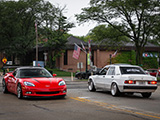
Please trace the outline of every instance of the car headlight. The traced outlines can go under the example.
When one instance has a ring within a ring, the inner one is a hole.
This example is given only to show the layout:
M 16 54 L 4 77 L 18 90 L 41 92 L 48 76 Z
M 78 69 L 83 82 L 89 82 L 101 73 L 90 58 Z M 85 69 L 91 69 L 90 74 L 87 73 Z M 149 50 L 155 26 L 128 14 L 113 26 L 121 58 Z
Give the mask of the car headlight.
M 65 82 L 63 81 L 61 81 L 57 84 L 60 86 L 66 85 L 65 84 Z
M 29 86 L 35 86 L 33 83 L 29 82 L 24 82 L 24 85 Z

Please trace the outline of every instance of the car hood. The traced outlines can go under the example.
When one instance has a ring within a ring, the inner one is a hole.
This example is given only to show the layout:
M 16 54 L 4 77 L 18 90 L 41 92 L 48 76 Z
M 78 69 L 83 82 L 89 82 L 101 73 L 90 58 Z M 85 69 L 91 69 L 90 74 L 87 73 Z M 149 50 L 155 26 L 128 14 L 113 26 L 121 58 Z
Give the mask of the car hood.
M 24 82 L 25 81 L 33 83 L 36 87 L 42 87 L 40 88 L 45 87 L 49 87 L 47 88 L 52 87 L 58 87 L 58 83 L 64 79 L 60 78 L 22 78 L 21 80 Z
M 140 74 L 142 75 L 136 75 L 138 74 L 134 75 L 129 74 L 127 75 L 123 75 L 121 76 L 126 77 L 131 80 L 157 80 L 156 77 L 155 77 L 148 75 L 144 75 Z

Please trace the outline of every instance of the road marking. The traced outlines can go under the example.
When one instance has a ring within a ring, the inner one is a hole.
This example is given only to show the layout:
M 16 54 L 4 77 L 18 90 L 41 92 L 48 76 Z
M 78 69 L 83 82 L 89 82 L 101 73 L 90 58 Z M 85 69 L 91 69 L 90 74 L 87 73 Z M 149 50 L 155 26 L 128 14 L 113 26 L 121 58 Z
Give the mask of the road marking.
M 117 106 L 112 104 L 96 101 L 92 101 L 88 99 L 87 99 L 84 97 L 70 97 L 70 99 L 72 99 L 82 102 L 93 104 L 104 108 L 113 110 L 122 111 L 128 113 L 139 115 L 143 116 L 148 117 L 159 119 L 160 119 L 160 114 L 156 114 L 148 112 L 142 113 L 144 112 L 137 112 L 132 110 L 128 110 L 124 108 L 120 108 Z

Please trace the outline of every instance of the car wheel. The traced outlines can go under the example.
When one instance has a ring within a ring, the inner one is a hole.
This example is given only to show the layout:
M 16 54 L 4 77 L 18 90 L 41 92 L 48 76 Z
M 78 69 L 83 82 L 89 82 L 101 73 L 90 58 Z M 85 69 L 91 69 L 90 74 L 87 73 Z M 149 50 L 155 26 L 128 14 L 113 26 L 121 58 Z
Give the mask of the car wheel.
M 88 83 L 88 87 L 89 91 L 93 92 L 96 91 L 94 84 L 92 80 L 91 79 Z
M 23 97 L 22 92 L 22 88 L 20 84 L 18 84 L 17 89 L 17 95 L 18 99 L 24 98 Z
M 3 78 L 2 85 L 2 89 L 3 93 L 8 93 L 8 91 L 5 80 Z
M 133 92 L 128 92 L 127 95 L 133 95 L 135 93 Z
M 112 96 L 116 96 L 120 95 L 120 92 L 118 88 L 116 83 L 113 83 L 111 86 L 111 94 Z
M 78 79 L 82 79 L 82 75 L 78 75 Z
M 148 93 L 141 93 L 144 98 L 149 98 L 150 97 L 152 93 L 150 92 Z

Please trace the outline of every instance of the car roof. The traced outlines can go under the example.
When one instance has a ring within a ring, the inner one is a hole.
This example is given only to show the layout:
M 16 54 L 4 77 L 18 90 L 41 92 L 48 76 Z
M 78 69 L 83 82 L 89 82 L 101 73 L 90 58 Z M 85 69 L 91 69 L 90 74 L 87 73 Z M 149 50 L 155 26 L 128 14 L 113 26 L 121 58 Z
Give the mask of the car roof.
M 17 69 L 21 70 L 22 69 L 45 69 L 41 67 L 39 67 L 27 66 L 23 66 L 25 67 L 18 67 Z
M 112 67 L 116 66 L 123 67 L 140 67 L 136 65 L 124 64 L 119 63 L 117 64 L 106 65 L 105 67 Z

